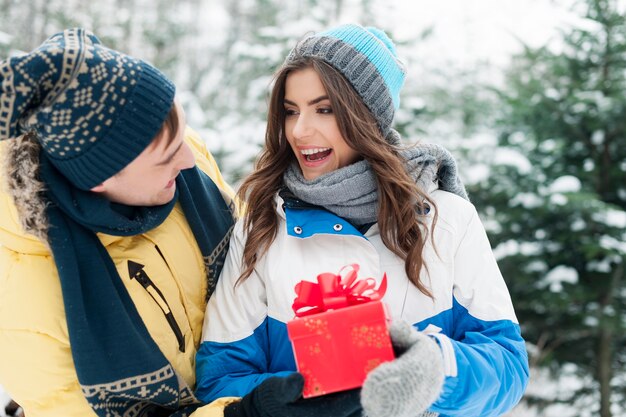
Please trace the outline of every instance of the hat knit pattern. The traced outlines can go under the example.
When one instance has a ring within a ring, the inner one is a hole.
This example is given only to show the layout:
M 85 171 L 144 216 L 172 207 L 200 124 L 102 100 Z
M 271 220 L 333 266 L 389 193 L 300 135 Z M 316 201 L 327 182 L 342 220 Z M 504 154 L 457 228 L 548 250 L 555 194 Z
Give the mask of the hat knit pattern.
M 399 61 L 394 44 L 388 36 L 382 30 L 372 27 L 363 27 L 353 24 L 349 24 L 318 33 L 303 40 L 292 50 L 286 59 L 286 64 L 301 57 L 308 57 L 322 60 L 332 66 L 341 73 L 354 88 L 374 117 L 383 135 L 387 136 L 391 128 L 395 112 L 400 102 L 400 92 L 405 79 L 405 72 L 403 64 Z
M 88 190 L 120 171 L 146 148 L 158 132 L 173 105 L 175 90 L 173 83 L 152 65 L 103 46 L 95 35 L 84 29 L 69 29 L 52 36 L 33 52 L 0 62 L 0 140 L 18 137 L 33 132 L 41 144 L 44 153 L 58 170 L 77 188 Z

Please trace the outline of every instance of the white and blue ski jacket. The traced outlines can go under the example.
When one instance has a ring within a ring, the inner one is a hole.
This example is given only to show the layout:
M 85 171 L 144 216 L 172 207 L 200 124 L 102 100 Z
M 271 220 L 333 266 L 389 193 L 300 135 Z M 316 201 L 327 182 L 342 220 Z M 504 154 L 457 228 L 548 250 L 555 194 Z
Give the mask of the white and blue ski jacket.
M 345 265 L 356 263 L 360 265 L 359 277 L 373 277 L 379 282 L 385 272 L 388 278 L 388 288 L 383 300 L 387 305 L 392 318 L 403 319 L 437 339 L 442 351 L 446 375 L 443 392 L 429 410 L 445 416 L 498 416 L 511 409 L 520 399 L 526 386 L 529 374 L 527 354 L 507 288 L 499 270 L 484 229 L 472 204 L 449 192 L 434 190 L 431 195 L 437 206 L 438 216 L 433 239 L 428 239 L 423 255 L 427 266 L 422 272 L 422 280 L 434 296 L 434 300 L 420 292 L 408 279 L 404 270 L 405 263 L 383 244 L 377 224 L 362 232 L 343 219 L 327 211 L 277 196 L 278 233 L 267 253 L 259 259 L 254 272 L 247 280 L 235 286 L 242 270 L 241 262 L 245 239 L 241 221 L 235 228 L 226 262 L 215 292 L 208 303 L 203 330 L 203 341 L 197 355 L 197 396 L 207 401 L 226 396 L 243 396 L 268 377 L 286 375 L 296 370 L 291 344 L 287 336 L 286 322 L 295 318 L 291 306 L 295 297 L 294 286 L 301 280 L 315 281 L 318 274 L 325 272 L 337 273 Z M 431 220 L 432 212 L 425 215 Z

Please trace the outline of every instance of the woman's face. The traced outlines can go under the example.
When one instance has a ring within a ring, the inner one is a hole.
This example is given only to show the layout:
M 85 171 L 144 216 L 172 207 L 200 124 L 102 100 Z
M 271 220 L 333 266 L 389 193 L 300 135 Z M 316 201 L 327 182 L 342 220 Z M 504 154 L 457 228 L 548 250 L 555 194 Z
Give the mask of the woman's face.
M 290 72 L 286 79 L 284 105 L 286 114 L 285 125 L 285 131 L 287 139 L 296 157 L 305 179 L 310 181 L 324 174 L 356 162 L 360 157 L 357 151 L 349 147 L 340 132 L 329 98 L 317 72 L 312 67 Z

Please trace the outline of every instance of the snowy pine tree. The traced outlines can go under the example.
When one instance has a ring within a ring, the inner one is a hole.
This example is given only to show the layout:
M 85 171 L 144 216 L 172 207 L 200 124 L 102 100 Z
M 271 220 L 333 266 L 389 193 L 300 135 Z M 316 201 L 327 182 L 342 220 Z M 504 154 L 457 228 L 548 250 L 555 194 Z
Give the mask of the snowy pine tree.
M 624 11 L 614 0 L 587 0 L 583 3 L 585 16 L 576 26 L 562 34 L 560 52 L 549 48 L 529 49 L 515 59 L 503 96 L 504 112 L 499 143 L 503 147 L 497 154 L 488 180 L 470 194 L 491 225 L 490 235 L 504 276 L 507 280 L 525 336 L 537 349 L 530 361 L 536 365 L 548 365 L 557 375 L 565 364 L 573 365 L 581 377 L 582 387 L 571 392 L 571 397 L 559 399 L 593 415 L 608 417 L 625 412 L 624 399 L 626 324 L 625 306 L 626 302 L 626 26 Z

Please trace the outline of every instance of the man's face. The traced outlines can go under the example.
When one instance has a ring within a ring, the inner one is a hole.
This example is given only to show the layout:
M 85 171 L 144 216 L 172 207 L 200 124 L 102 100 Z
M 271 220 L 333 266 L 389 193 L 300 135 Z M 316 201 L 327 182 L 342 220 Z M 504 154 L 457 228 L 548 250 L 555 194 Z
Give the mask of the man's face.
M 179 127 L 177 132 L 170 132 L 170 128 L 164 127 L 162 135 L 156 137 L 144 151 L 122 170 L 91 190 L 101 194 L 111 201 L 132 206 L 154 206 L 166 204 L 171 201 L 174 196 L 176 188 L 175 180 L 181 170 L 190 168 L 195 165 L 195 159 L 190 148 L 184 140 L 184 133 L 186 121 L 182 107 L 176 102 L 176 108 L 178 116 Z

